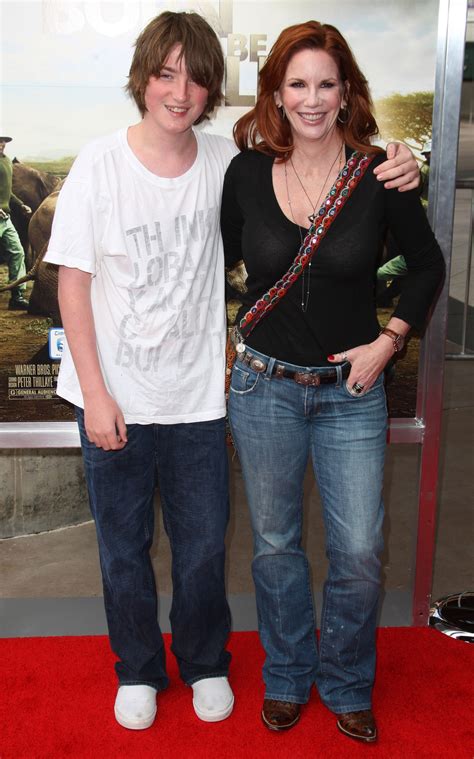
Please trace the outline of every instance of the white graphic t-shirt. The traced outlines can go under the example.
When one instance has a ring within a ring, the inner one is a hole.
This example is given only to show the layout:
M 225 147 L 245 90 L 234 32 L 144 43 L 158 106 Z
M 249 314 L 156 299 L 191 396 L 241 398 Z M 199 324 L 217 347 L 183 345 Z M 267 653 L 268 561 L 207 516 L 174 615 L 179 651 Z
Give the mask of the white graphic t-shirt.
M 176 423 L 212 420 L 225 415 L 224 387 L 225 341 L 224 263 L 219 220 L 223 178 L 228 164 L 237 151 L 232 141 L 196 130 L 198 150 L 194 165 L 178 178 L 161 178 L 148 171 L 138 160 L 129 147 L 125 129 L 113 135 L 93 141 L 80 152 L 59 195 L 46 261 L 92 273 L 91 296 L 100 362 L 107 388 L 123 412 L 126 423 Z M 71 355 L 66 348 L 61 362 L 57 394 L 76 405 L 83 406 L 83 399 Z

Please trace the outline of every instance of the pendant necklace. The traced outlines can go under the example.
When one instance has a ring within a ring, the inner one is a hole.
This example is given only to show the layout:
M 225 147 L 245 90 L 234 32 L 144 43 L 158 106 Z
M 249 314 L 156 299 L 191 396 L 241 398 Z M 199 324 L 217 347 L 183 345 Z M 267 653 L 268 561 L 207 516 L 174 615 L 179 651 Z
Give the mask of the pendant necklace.
M 306 294 L 305 291 L 305 283 L 306 277 L 304 268 L 301 274 L 302 285 L 301 298 L 301 308 L 304 313 L 306 313 L 310 295 L 310 288 L 311 258 L 307 266 L 308 272 L 306 287 Z M 284 162 L 284 168 L 285 180 L 288 205 L 293 222 L 298 228 L 301 246 L 303 245 L 303 236 L 301 226 L 296 222 L 293 211 L 289 191 L 287 169 L 287 162 Z
M 316 214 L 316 209 L 321 198 L 325 186 L 333 168 L 338 158 L 340 159 L 339 168 L 339 174 L 342 167 L 341 164 L 343 148 L 344 144 L 342 143 L 325 179 L 315 205 L 314 206 L 294 166 L 291 156 L 288 162 L 290 162 L 296 177 L 314 211 L 308 217 L 311 225 L 313 225 Z M 302 287 L 301 292 L 301 310 L 306 314 L 310 297 L 311 275 L 311 270 L 312 260 L 310 259 L 306 270 L 304 267 L 301 276 Z M 285 160 L 284 167 L 285 181 L 288 205 L 293 223 L 298 227 L 300 238 L 301 247 L 304 239 L 301 227 L 296 221 L 294 215 L 289 191 L 287 167 L 287 163 Z
M 308 217 L 310 224 L 313 224 L 317 210 L 319 210 L 319 205 L 324 188 L 337 160 L 342 158 L 343 143 L 340 148 L 339 148 L 335 158 L 330 167 L 330 168 L 322 185 L 321 190 L 315 204 L 313 204 L 309 195 L 294 165 L 292 157 L 290 157 L 290 162 L 295 175 L 302 189 L 312 208 L 312 213 Z M 341 164 L 340 162 L 339 168 L 341 168 Z

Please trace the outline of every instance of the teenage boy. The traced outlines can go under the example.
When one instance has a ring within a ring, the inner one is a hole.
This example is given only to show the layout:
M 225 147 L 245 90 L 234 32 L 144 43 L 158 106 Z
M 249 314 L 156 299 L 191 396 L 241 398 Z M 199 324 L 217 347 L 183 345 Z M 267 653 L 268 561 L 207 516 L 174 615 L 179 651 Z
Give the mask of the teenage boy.
M 142 121 L 111 136 L 94 141 L 80 152 L 59 197 L 46 261 L 59 264 L 59 298 L 68 345 L 61 363 L 57 394 L 75 403 L 92 513 L 96 523 L 108 626 L 119 682 L 114 711 L 119 724 L 135 730 L 151 726 L 156 712 L 156 693 L 168 685 L 162 636 L 158 625 L 156 589 L 149 553 L 153 538 L 153 500 L 155 485 L 159 486 L 164 522 L 172 550 L 173 601 L 171 610 L 172 646 L 183 681 L 192 686 L 194 711 L 202 721 L 219 721 L 231 715 L 234 699 L 227 679 L 230 656 L 225 647 L 231 623 L 224 585 L 224 537 L 228 519 L 227 458 L 225 445 L 224 362 L 225 324 L 223 251 L 218 224 L 224 172 L 237 150 L 231 141 L 192 128 L 207 119 L 222 98 L 223 56 L 218 38 L 203 18 L 196 14 L 164 12 L 148 25 L 137 40 L 127 88 L 140 110 Z M 389 165 L 389 175 L 413 177 L 413 163 L 404 154 Z
M 228 520 L 227 455 L 225 443 L 224 358 L 225 313 L 223 252 L 218 223 L 224 172 L 237 150 L 231 141 L 192 129 L 207 118 L 222 99 L 223 58 L 219 41 L 207 22 L 197 14 L 165 12 L 153 20 L 137 39 L 128 86 L 142 116 L 140 123 L 88 144 L 79 155 L 60 194 L 46 260 L 59 265 L 59 301 L 69 349 L 62 359 L 57 393 L 76 405 L 91 509 L 96 523 L 108 626 L 120 685 L 115 704 L 115 717 L 121 725 L 135 730 L 151 726 L 156 712 L 156 693 L 167 686 L 163 640 L 157 619 L 157 595 L 149 552 L 153 541 L 154 489 L 159 486 L 165 527 L 172 550 L 173 601 L 171 610 L 172 646 L 183 681 L 192 686 L 195 714 L 205 721 L 223 720 L 233 711 L 233 695 L 227 679 L 230 657 L 225 647 L 231 624 L 224 583 L 224 538 Z

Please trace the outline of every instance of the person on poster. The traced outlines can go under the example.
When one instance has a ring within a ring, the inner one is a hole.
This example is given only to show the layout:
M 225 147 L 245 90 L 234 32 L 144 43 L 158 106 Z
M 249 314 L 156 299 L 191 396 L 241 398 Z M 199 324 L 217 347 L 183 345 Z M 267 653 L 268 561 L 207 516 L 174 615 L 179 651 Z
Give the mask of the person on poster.
M 13 140 L 8 136 L 0 136 L 0 246 L 1 258 L 7 261 L 9 282 L 13 282 L 26 275 L 25 262 L 25 254 L 18 234 L 10 218 L 11 205 L 17 206 L 23 215 L 31 215 L 31 209 L 18 198 L 12 191 L 12 184 L 13 168 L 11 160 L 5 153 L 6 144 Z M 28 301 L 25 297 L 26 284 L 22 283 L 12 289 L 8 307 L 11 310 L 24 310 L 28 308 Z
M 219 721 L 231 715 L 234 699 L 228 680 L 230 655 L 225 647 L 231 624 L 224 583 L 224 539 L 228 516 L 227 453 L 225 443 L 224 355 L 225 335 L 224 266 L 219 217 L 224 172 L 237 151 L 233 141 L 197 130 L 220 102 L 224 63 L 219 40 L 205 20 L 196 14 L 165 12 L 149 23 L 137 40 L 127 87 L 141 113 L 141 122 L 87 145 L 79 155 L 59 196 L 46 260 L 59 265 L 59 299 L 67 341 L 58 379 L 58 394 L 76 405 L 88 490 L 97 531 L 110 642 L 119 659 L 116 666 L 119 684 L 115 705 L 116 721 L 130 729 L 143 729 L 154 723 L 157 693 L 168 685 L 163 640 L 157 620 L 157 598 L 150 553 L 153 537 L 154 489 L 159 486 L 164 522 L 172 550 L 173 599 L 171 612 L 172 646 L 183 681 L 192 687 L 195 713 L 204 721 Z M 387 178 L 400 185 L 418 182 L 417 164 L 406 148 L 386 165 Z
M 237 335 L 237 358 L 232 371 L 229 398 L 229 420 L 244 479 L 254 535 L 253 575 L 256 591 L 260 636 L 266 655 L 263 673 L 266 690 L 261 715 L 266 728 L 277 731 L 294 727 L 315 683 L 322 701 L 337 717 L 337 726 L 346 736 L 369 743 L 377 739 L 377 728 L 371 705 L 375 666 L 375 629 L 379 596 L 383 514 L 382 483 L 387 424 L 383 369 L 401 348 L 411 325 L 422 326 L 444 273 L 444 261 L 416 192 L 385 191 L 374 175 L 385 160 L 385 153 L 370 143 L 377 130 L 367 83 L 345 39 L 333 26 L 311 21 L 284 29 L 276 41 L 260 73 L 257 106 L 238 121 L 233 133 L 241 153 L 232 161 L 225 177 L 221 216 L 226 265 L 230 270 L 242 258 L 247 272 L 247 292 L 235 323 L 243 329 L 256 318 L 256 327 L 245 340 Z M 321 616 L 321 636 L 318 644 L 308 564 L 302 544 L 303 480 L 310 455 L 321 494 L 329 566 Z M 385 329 L 379 329 L 375 305 L 375 275 L 386 226 L 391 229 L 404 252 L 408 269 L 401 298 Z M 255 316 L 284 288 L 285 276 L 294 262 L 293 283 L 260 322 Z M 304 258 L 320 236 L 321 241 L 305 269 Z

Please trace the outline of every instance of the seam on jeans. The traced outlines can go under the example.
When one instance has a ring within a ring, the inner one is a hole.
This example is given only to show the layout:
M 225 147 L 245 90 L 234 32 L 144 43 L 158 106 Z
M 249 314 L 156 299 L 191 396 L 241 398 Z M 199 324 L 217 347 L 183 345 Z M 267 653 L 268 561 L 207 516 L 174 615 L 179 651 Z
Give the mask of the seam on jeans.
M 143 685 L 146 685 L 155 689 L 157 693 L 158 693 L 167 688 L 169 683 L 162 687 L 158 686 L 154 683 L 149 681 L 135 680 L 119 680 L 119 686 Z
M 155 464 L 157 475 L 157 479 L 158 491 L 161 504 L 161 510 L 163 523 L 169 542 L 173 558 L 174 551 L 173 532 L 171 526 L 172 520 L 168 517 L 169 507 L 168 497 L 162 492 L 163 488 L 160 487 L 160 480 L 157 456 L 155 450 Z
M 349 712 L 354 712 L 372 709 L 372 704 L 369 702 L 365 702 L 362 704 L 350 704 L 342 706 L 332 707 L 327 701 L 323 701 L 324 705 L 331 711 L 335 714 L 341 714 Z
M 357 662 L 358 654 L 360 646 L 361 632 L 359 627 L 359 631 L 356 637 L 356 648 L 354 653 L 353 664 L 354 669 L 357 673 L 361 682 L 363 679 L 358 666 Z M 368 591 L 368 587 L 369 583 L 366 579 L 365 584 L 365 593 L 362 612 L 362 618 L 366 618 L 366 614 Z
M 327 600 L 327 593 L 326 595 L 326 600 L 323 596 L 323 604 L 321 614 L 321 631 L 319 645 L 319 667 L 320 673 L 323 677 L 323 684 L 326 685 L 327 683 L 327 673 L 325 669 L 325 661 L 323 657 L 324 652 L 325 648 L 325 639 L 326 637 L 325 632 L 327 625 L 328 612 L 328 608 L 329 604 Z
M 304 704 L 308 703 L 309 699 L 309 695 L 305 697 L 292 696 L 287 694 L 274 694 L 265 692 L 264 699 L 269 699 L 273 700 L 299 704 Z
M 224 677 L 228 678 L 228 670 L 221 672 L 216 672 L 203 675 L 198 675 L 190 679 L 185 681 L 186 685 L 190 686 L 201 680 L 207 679 L 211 679 L 220 677 Z
M 144 515 L 144 534 L 146 542 L 153 542 L 155 527 L 155 519 L 153 503 L 152 501 L 152 507 Z M 153 473 L 153 480 L 154 490 L 156 490 L 157 480 L 157 468 L 158 464 L 157 459 L 156 430 L 156 425 L 153 425 L 153 460 L 154 464 Z
M 145 540 L 148 544 L 153 538 L 153 534 L 150 531 L 149 526 L 149 522 L 154 519 L 154 514 L 152 510 L 152 513 L 148 513 L 144 514 L 144 524 L 143 524 Z M 151 511 L 149 508 L 148 512 L 150 512 Z
M 309 416 L 308 409 L 308 387 L 304 387 L 304 415 L 305 417 Z
M 306 582 L 307 602 L 310 608 L 312 625 L 311 630 L 311 637 L 312 645 L 315 656 L 316 669 L 317 667 L 319 658 L 318 649 L 316 643 L 316 619 L 311 585 L 309 575 L 310 571 L 309 564 L 306 554 L 304 554 L 304 558 L 306 566 Z M 302 535 L 303 523 L 303 498 L 302 496 L 299 516 L 300 514 L 300 523 L 299 527 L 300 535 Z
M 329 612 L 329 593 L 327 593 L 323 597 L 323 607 L 321 611 L 321 635 L 319 641 L 319 670 L 323 676 L 323 682 L 326 686 L 328 681 L 328 676 L 325 664 L 325 658 L 321 655 L 324 654 L 326 643 L 326 632 L 329 622 L 330 613 Z M 328 532 L 328 556 L 331 554 L 329 546 L 330 542 L 329 529 Z
M 279 640 L 285 644 L 285 657 L 284 676 L 287 676 L 288 670 L 288 664 L 289 656 L 288 645 L 286 642 L 286 636 L 283 635 L 282 620 L 282 615 L 281 610 L 282 604 L 281 599 L 279 591 L 276 595 L 276 598 L 278 606 L 278 630 Z M 278 586 L 278 583 L 274 581 L 277 579 L 277 571 L 274 567 L 274 562 L 270 562 L 270 570 L 272 577 L 272 587 Z
M 329 614 L 329 610 L 328 593 L 323 594 L 323 601 L 321 615 L 321 630 L 319 644 L 319 671 L 323 678 L 323 685 L 327 685 L 328 675 L 325 666 L 324 658 L 322 658 L 325 648 L 327 622 Z M 332 525 L 329 516 L 324 522 L 326 530 L 326 547 L 328 558 L 333 552 L 332 547 L 333 543 L 332 534 Z M 317 471 L 315 471 L 316 478 L 323 505 L 323 516 L 325 510 L 324 501 L 318 476 Z M 313 430 L 311 427 L 311 454 L 314 449 Z M 314 461 L 313 459 L 313 470 L 315 470 Z

